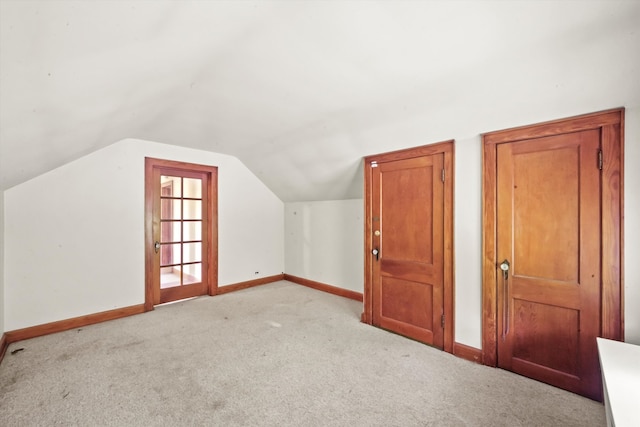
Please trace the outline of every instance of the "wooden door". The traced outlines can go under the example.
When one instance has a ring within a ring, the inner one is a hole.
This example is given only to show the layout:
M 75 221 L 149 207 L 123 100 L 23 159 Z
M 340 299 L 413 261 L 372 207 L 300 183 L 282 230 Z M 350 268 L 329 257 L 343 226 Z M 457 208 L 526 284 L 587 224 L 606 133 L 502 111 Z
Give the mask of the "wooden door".
M 498 293 L 498 326 L 500 333 L 498 344 L 498 366 L 594 398 L 598 397 L 600 382 L 596 343 L 600 328 L 600 204 L 599 171 L 597 161 L 599 146 L 599 130 L 589 130 L 574 133 L 502 144 L 497 147 L 497 187 L 498 195 L 497 228 L 497 253 L 500 264 L 506 259 L 505 273 L 501 275 Z
M 217 170 L 211 167 L 151 159 L 147 159 L 147 238 L 147 276 L 148 306 L 206 294 L 214 294 L 216 286 L 216 246 L 215 231 L 217 198 L 215 194 Z
M 376 160 L 370 160 L 370 214 L 368 218 L 370 238 L 368 258 L 370 267 L 371 297 L 371 324 L 398 333 L 442 349 L 445 345 L 445 229 L 445 156 L 443 152 L 434 151 L 430 154 L 405 153 L 388 157 L 378 156 Z
M 483 298 L 484 302 L 483 355 L 485 362 L 598 400 L 602 398 L 601 379 L 595 337 L 622 338 L 620 267 L 621 239 L 621 132 L 621 110 L 603 113 L 485 135 L 484 241 L 485 253 Z

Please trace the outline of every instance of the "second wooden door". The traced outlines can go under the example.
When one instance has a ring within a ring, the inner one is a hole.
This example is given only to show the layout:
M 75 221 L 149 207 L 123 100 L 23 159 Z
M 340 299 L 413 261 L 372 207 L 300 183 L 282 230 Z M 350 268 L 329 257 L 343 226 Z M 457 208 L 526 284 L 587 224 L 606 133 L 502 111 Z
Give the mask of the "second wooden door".
M 498 241 L 497 251 L 501 274 L 498 290 L 498 366 L 596 399 L 600 398 L 600 376 L 597 357 L 596 338 L 600 331 L 600 173 L 597 162 L 600 142 L 598 129 L 502 144 L 497 146 Z

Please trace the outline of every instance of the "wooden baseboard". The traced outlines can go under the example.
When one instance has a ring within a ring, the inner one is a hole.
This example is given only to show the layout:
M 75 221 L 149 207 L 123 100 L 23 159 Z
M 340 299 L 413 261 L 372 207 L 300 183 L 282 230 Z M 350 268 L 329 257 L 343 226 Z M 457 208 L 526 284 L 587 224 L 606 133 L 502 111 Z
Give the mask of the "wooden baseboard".
M 329 293 L 361 302 L 363 301 L 363 294 L 350 290 L 345 289 L 322 283 L 310 280 L 287 274 L 284 274 L 284 280 L 286 280 L 298 284 Z
M 0 339 L 0 363 L 3 358 L 9 344 L 19 341 L 86 326 L 137 314 L 145 313 L 145 304 L 136 305 L 77 317 L 30 327 L 5 332 Z M 254 280 L 218 287 L 216 295 L 223 294 L 278 281 L 285 280 L 315 289 L 362 302 L 363 295 L 357 292 L 286 274 L 280 274 Z
M 274 282 L 284 280 L 284 274 L 280 274 L 278 275 L 270 276 L 258 279 L 247 281 L 229 285 L 221 286 L 217 288 L 216 295 L 226 294 L 227 293 L 249 288 Z
M 5 333 L 7 344 L 23 340 L 68 330 L 129 316 L 144 313 L 144 303 L 137 305 L 101 312 L 49 323 L 6 332 Z
M 482 364 L 482 351 L 479 349 L 459 343 L 455 342 L 453 348 L 453 354 L 458 357 L 468 360 L 475 363 Z
M 0 363 L 1 363 L 3 359 L 9 344 L 7 341 L 6 335 L 4 332 L 0 338 Z

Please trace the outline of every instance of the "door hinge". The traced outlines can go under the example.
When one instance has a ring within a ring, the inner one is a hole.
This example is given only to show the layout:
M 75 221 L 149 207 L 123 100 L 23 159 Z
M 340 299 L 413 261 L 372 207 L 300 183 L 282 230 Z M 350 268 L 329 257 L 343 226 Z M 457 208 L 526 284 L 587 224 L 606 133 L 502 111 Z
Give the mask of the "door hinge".
M 601 149 L 599 150 L 598 151 L 598 169 L 601 170 L 603 169 L 603 154 Z
M 373 168 L 377 168 L 378 166 L 378 165 L 377 161 L 372 161 L 370 165 L 372 169 Z
M 444 328 L 445 326 L 445 316 L 443 313 L 441 316 L 441 327 Z
M 444 184 L 445 181 L 445 169 L 443 168 L 441 172 L 441 179 Z

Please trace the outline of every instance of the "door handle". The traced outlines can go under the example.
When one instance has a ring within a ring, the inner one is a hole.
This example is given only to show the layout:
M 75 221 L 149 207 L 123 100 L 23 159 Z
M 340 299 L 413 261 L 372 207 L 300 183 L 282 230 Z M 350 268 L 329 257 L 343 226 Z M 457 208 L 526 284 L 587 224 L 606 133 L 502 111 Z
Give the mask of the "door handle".
M 510 264 L 508 260 L 506 259 L 500 264 L 500 268 L 502 271 L 504 280 L 506 281 L 508 278 L 508 272 L 510 268 Z
M 379 254 L 380 252 L 378 248 L 374 248 L 372 251 L 372 253 L 375 257 L 377 262 L 379 259 Z
M 155 241 L 154 246 L 155 253 L 158 253 L 159 250 L 161 245 L 160 244 L 158 241 Z
M 510 267 L 510 262 L 506 258 L 499 266 L 503 275 L 503 326 L 502 339 L 505 340 L 506 336 L 509 332 L 509 300 L 508 295 L 509 291 L 508 282 L 508 274 Z

